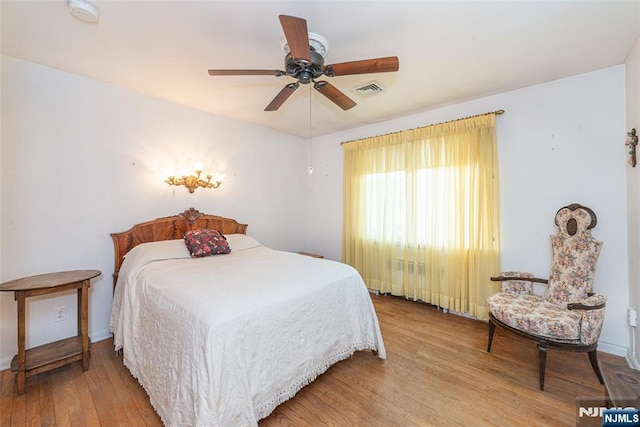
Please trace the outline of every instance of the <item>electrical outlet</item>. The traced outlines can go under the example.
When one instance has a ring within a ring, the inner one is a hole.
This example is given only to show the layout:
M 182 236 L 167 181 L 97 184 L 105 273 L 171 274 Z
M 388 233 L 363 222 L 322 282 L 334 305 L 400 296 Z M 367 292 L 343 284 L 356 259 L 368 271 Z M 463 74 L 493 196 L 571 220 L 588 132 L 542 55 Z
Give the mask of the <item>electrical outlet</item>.
M 66 313 L 67 315 L 66 307 L 59 307 L 54 309 L 54 322 L 58 322 L 65 321 L 66 319 Z
M 628 308 L 628 320 L 629 326 L 636 327 L 637 325 L 637 313 L 636 309 L 632 308 Z

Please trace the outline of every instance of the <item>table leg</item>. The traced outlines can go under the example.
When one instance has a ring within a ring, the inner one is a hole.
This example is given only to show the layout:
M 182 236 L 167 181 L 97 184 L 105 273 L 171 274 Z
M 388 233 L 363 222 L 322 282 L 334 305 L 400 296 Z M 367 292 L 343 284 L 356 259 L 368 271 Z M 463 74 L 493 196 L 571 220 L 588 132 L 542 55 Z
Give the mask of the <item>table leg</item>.
M 82 288 L 81 286 L 76 289 L 77 295 L 77 335 L 78 337 L 82 337 Z
M 90 355 L 89 350 L 88 327 L 88 289 L 90 281 L 86 280 L 82 282 L 82 287 L 78 289 L 78 331 L 82 341 L 82 359 L 83 371 L 87 371 L 89 368 L 89 357 Z
M 26 356 L 26 306 L 26 299 L 25 292 L 20 291 L 16 291 L 15 295 L 17 302 L 18 339 L 18 363 L 16 375 L 17 390 L 17 394 L 21 395 L 25 392 L 26 380 L 26 372 L 25 368 Z

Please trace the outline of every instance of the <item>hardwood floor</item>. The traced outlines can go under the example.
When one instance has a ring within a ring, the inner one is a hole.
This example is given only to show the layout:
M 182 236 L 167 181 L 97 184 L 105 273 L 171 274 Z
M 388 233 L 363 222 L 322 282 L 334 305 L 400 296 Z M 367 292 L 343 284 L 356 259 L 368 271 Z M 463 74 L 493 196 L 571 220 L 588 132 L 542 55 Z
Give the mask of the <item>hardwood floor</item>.
M 387 360 L 381 360 L 368 351 L 360 352 L 334 366 L 260 422 L 260 427 L 290 426 L 410 426 L 493 425 L 497 426 L 576 425 L 576 397 L 602 398 L 605 392 L 592 370 L 586 354 L 548 350 L 545 392 L 538 390 L 537 350 L 534 344 L 497 329 L 491 354 L 486 352 L 487 324 L 436 310 L 430 306 L 393 297 L 373 296 L 387 350 Z M 44 425 L 49 426 L 161 426 L 161 422 L 151 406 L 146 394 L 113 351 L 111 339 L 93 344 L 90 370 L 84 373 L 79 362 L 28 379 L 26 394 L 15 396 L 14 375 L 8 370 L 0 372 L 0 426 Z M 623 358 L 599 352 L 599 360 L 625 365 Z

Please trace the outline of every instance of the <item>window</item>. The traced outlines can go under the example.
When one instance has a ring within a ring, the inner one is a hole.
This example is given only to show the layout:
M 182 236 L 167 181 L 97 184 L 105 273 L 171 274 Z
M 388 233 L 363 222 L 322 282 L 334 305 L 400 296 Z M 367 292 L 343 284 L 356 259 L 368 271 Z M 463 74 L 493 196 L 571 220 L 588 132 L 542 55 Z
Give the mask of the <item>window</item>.
M 447 213 L 452 210 L 450 206 L 454 201 L 450 199 L 449 185 L 457 171 L 451 167 L 420 168 L 413 173 L 404 171 L 366 174 L 361 177 L 361 186 L 364 196 L 363 203 L 367 218 L 363 223 L 363 237 L 371 242 L 385 241 L 422 247 L 436 247 L 443 248 L 455 243 L 443 225 L 448 223 Z M 471 243 L 467 234 L 462 242 L 467 249 Z M 385 186 L 391 187 L 388 195 L 379 190 Z M 416 224 L 412 227 L 406 226 L 412 216 Z M 464 201 L 469 199 L 468 188 L 466 189 L 462 198 Z M 397 215 L 392 215 L 388 210 L 398 210 Z M 381 231 L 384 235 L 380 236 Z
M 343 251 L 344 261 L 359 270 L 369 288 L 383 292 L 429 302 L 452 310 L 464 312 L 484 318 L 486 314 L 486 298 L 495 288 L 489 277 L 499 272 L 499 208 L 495 127 L 495 117 L 490 115 L 362 140 L 344 144 L 344 232 Z

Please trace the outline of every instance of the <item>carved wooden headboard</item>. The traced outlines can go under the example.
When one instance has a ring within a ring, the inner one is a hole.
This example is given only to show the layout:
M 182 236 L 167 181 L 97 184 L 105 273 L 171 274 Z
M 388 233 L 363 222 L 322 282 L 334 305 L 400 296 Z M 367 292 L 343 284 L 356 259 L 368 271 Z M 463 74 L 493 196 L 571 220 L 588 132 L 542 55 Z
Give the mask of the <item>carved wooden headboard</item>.
M 137 224 L 126 231 L 110 234 L 113 240 L 115 255 L 115 265 L 113 277 L 115 287 L 119 270 L 124 259 L 124 255 L 136 246 L 143 243 L 176 239 L 182 239 L 185 232 L 190 230 L 203 228 L 214 229 L 223 234 L 246 234 L 247 224 L 242 224 L 233 219 L 204 214 L 193 208 L 189 208 L 182 213 L 172 216 L 160 218 Z

